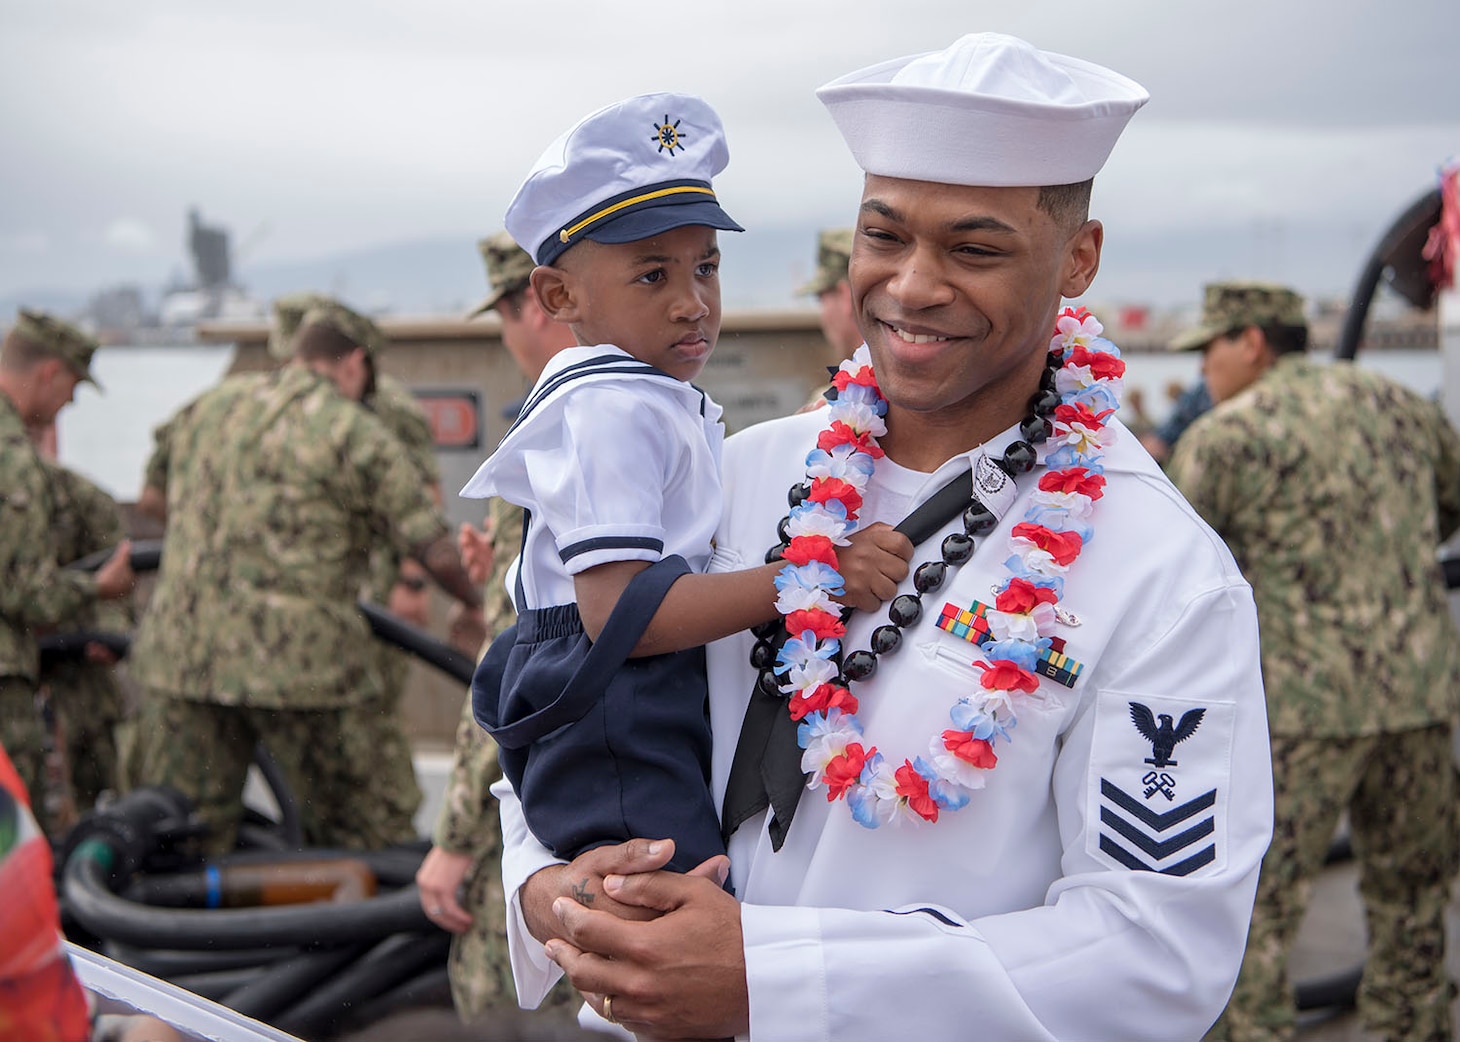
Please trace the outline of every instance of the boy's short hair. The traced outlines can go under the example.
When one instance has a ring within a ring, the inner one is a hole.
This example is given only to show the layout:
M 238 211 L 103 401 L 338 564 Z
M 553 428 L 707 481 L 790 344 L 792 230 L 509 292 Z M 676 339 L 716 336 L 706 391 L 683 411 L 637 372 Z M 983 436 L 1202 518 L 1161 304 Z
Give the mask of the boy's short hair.
M 657 93 L 632 97 L 591 113 L 549 146 L 517 191 L 506 212 L 506 228 L 540 266 L 550 264 L 573 245 L 585 239 L 606 243 L 632 243 L 684 225 L 700 225 L 731 232 L 744 230 L 719 206 L 710 181 L 728 165 L 728 151 L 720 118 L 704 100 L 688 94 Z

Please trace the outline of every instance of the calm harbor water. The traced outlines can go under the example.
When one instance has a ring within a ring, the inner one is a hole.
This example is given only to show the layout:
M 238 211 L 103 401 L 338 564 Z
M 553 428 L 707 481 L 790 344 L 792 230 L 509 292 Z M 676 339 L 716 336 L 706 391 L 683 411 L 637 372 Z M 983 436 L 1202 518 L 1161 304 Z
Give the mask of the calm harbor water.
M 134 501 L 141 489 L 143 469 L 151 447 L 151 430 L 197 394 L 218 381 L 228 371 L 234 351 L 230 345 L 104 347 L 96 355 L 92 366 L 105 394 L 86 384 L 78 388 L 75 404 L 61 413 L 58 432 L 61 461 L 88 476 L 121 501 Z M 1127 405 L 1122 408 L 1122 419 L 1135 419 L 1130 403 L 1134 391 L 1143 401 L 1146 417 L 1158 423 L 1170 410 L 1169 388 L 1182 388 L 1198 377 L 1200 360 L 1198 355 L 1127 353 Z M 1378 370 L 1426 395 L 1437 395 L 1442 382 L 1440 354 L 1432 351 L 1388 351 L 1360 353 L 1358 363 Z

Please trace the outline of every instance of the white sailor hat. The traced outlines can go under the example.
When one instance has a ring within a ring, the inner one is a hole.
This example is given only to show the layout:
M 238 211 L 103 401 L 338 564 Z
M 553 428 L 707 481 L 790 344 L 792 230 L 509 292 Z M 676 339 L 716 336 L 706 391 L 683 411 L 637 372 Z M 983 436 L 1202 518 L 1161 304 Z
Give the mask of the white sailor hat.
M 1045 186 L 1080 183 L 1096 175 L 1130 118 L 1150 97 L 1136 82 L 1091 62 L 1039 50 L 1019 38 L 991 32 L 965 35 L 945 50 L 887 61 L 838 78 L 816 92 L 838 126 L 859 166 L 867 173 L 894 178 L 978 186 Z
M 585 238 L 604 243 L 635 242 L 680 226 L 699 225 L 730 231 L 743 231 L 718 205 L 710 180 L 727 166 L 729 155 L 721 121 L 713 109 L 699 97 L 669 92 L 635 96 L 591 113 L 547 147 L 507 208 L 505 223 L 513 238 L 541 264 L 549 264 L 569 247 Z

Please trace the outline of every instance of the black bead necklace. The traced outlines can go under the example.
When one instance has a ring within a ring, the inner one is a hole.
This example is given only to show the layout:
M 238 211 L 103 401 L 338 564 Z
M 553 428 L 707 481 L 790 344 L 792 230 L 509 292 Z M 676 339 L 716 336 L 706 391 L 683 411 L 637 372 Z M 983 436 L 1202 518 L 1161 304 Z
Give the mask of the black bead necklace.
M 999 517 L 976 498 L 963 511 L 963 532 L 950 533 L 940 544 L 940 560 L 925 561 L 913 571 L 914 594 L 900 594 L 889 603 L 888 622 L 871 633 L 870 648 L 837 655 L 839 671 L 836 681 L 841 686 L 868 679 L 876 672 L 879 656 L 894 653 L 902 644 L 902 631 L 916 624 L 923 614 L 922 597 L 943 587 L 951 570 L 969 561 L 976 547 L 975 537 L 988 534 L 999 524 Z M 1007 445 L 1001 458 L 993 461 L 1011 481 L 1032 469 L 1038 457 L 1034 446 L 1045 441 L 1053 430 L 1051 417 L 1062 399 L 1055 386 L 1055 377 L 1064 362 L 1060 353 L 1051 352 L 1037 392 L 1030 398 L 1027 415 L 1019 425 L 1020 437 Z M 775 696 L 784 696 L 774 670 L 779 649 L 788 637 L 782 617 L 755 626 L 751 632 L 756 638 L 749 660 L 758 671 L 757 685 L 762 692 Z M 788 513 L 777 525 L 778 544 L 766 552 L 767 564 L 781 559 L 790 542 Z M 796 508 L 809 497 L 810 487 L 804 481 L 793 486 L 788 493 L 789 507 Z M 845 624 L 853 609 L 844 607 L 841 617 Z

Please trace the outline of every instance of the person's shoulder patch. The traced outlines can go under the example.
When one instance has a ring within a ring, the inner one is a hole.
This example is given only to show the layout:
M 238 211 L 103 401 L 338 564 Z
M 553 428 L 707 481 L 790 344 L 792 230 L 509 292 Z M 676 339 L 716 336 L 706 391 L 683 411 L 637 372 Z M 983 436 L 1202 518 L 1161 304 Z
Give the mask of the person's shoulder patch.
M 1182 876 L 1226 864 L 1228 801 L 1235 705 L 1101 691 L 1096 709 L 1094 749 L 1088 782 L 1087 853 L 1112 866 Z

